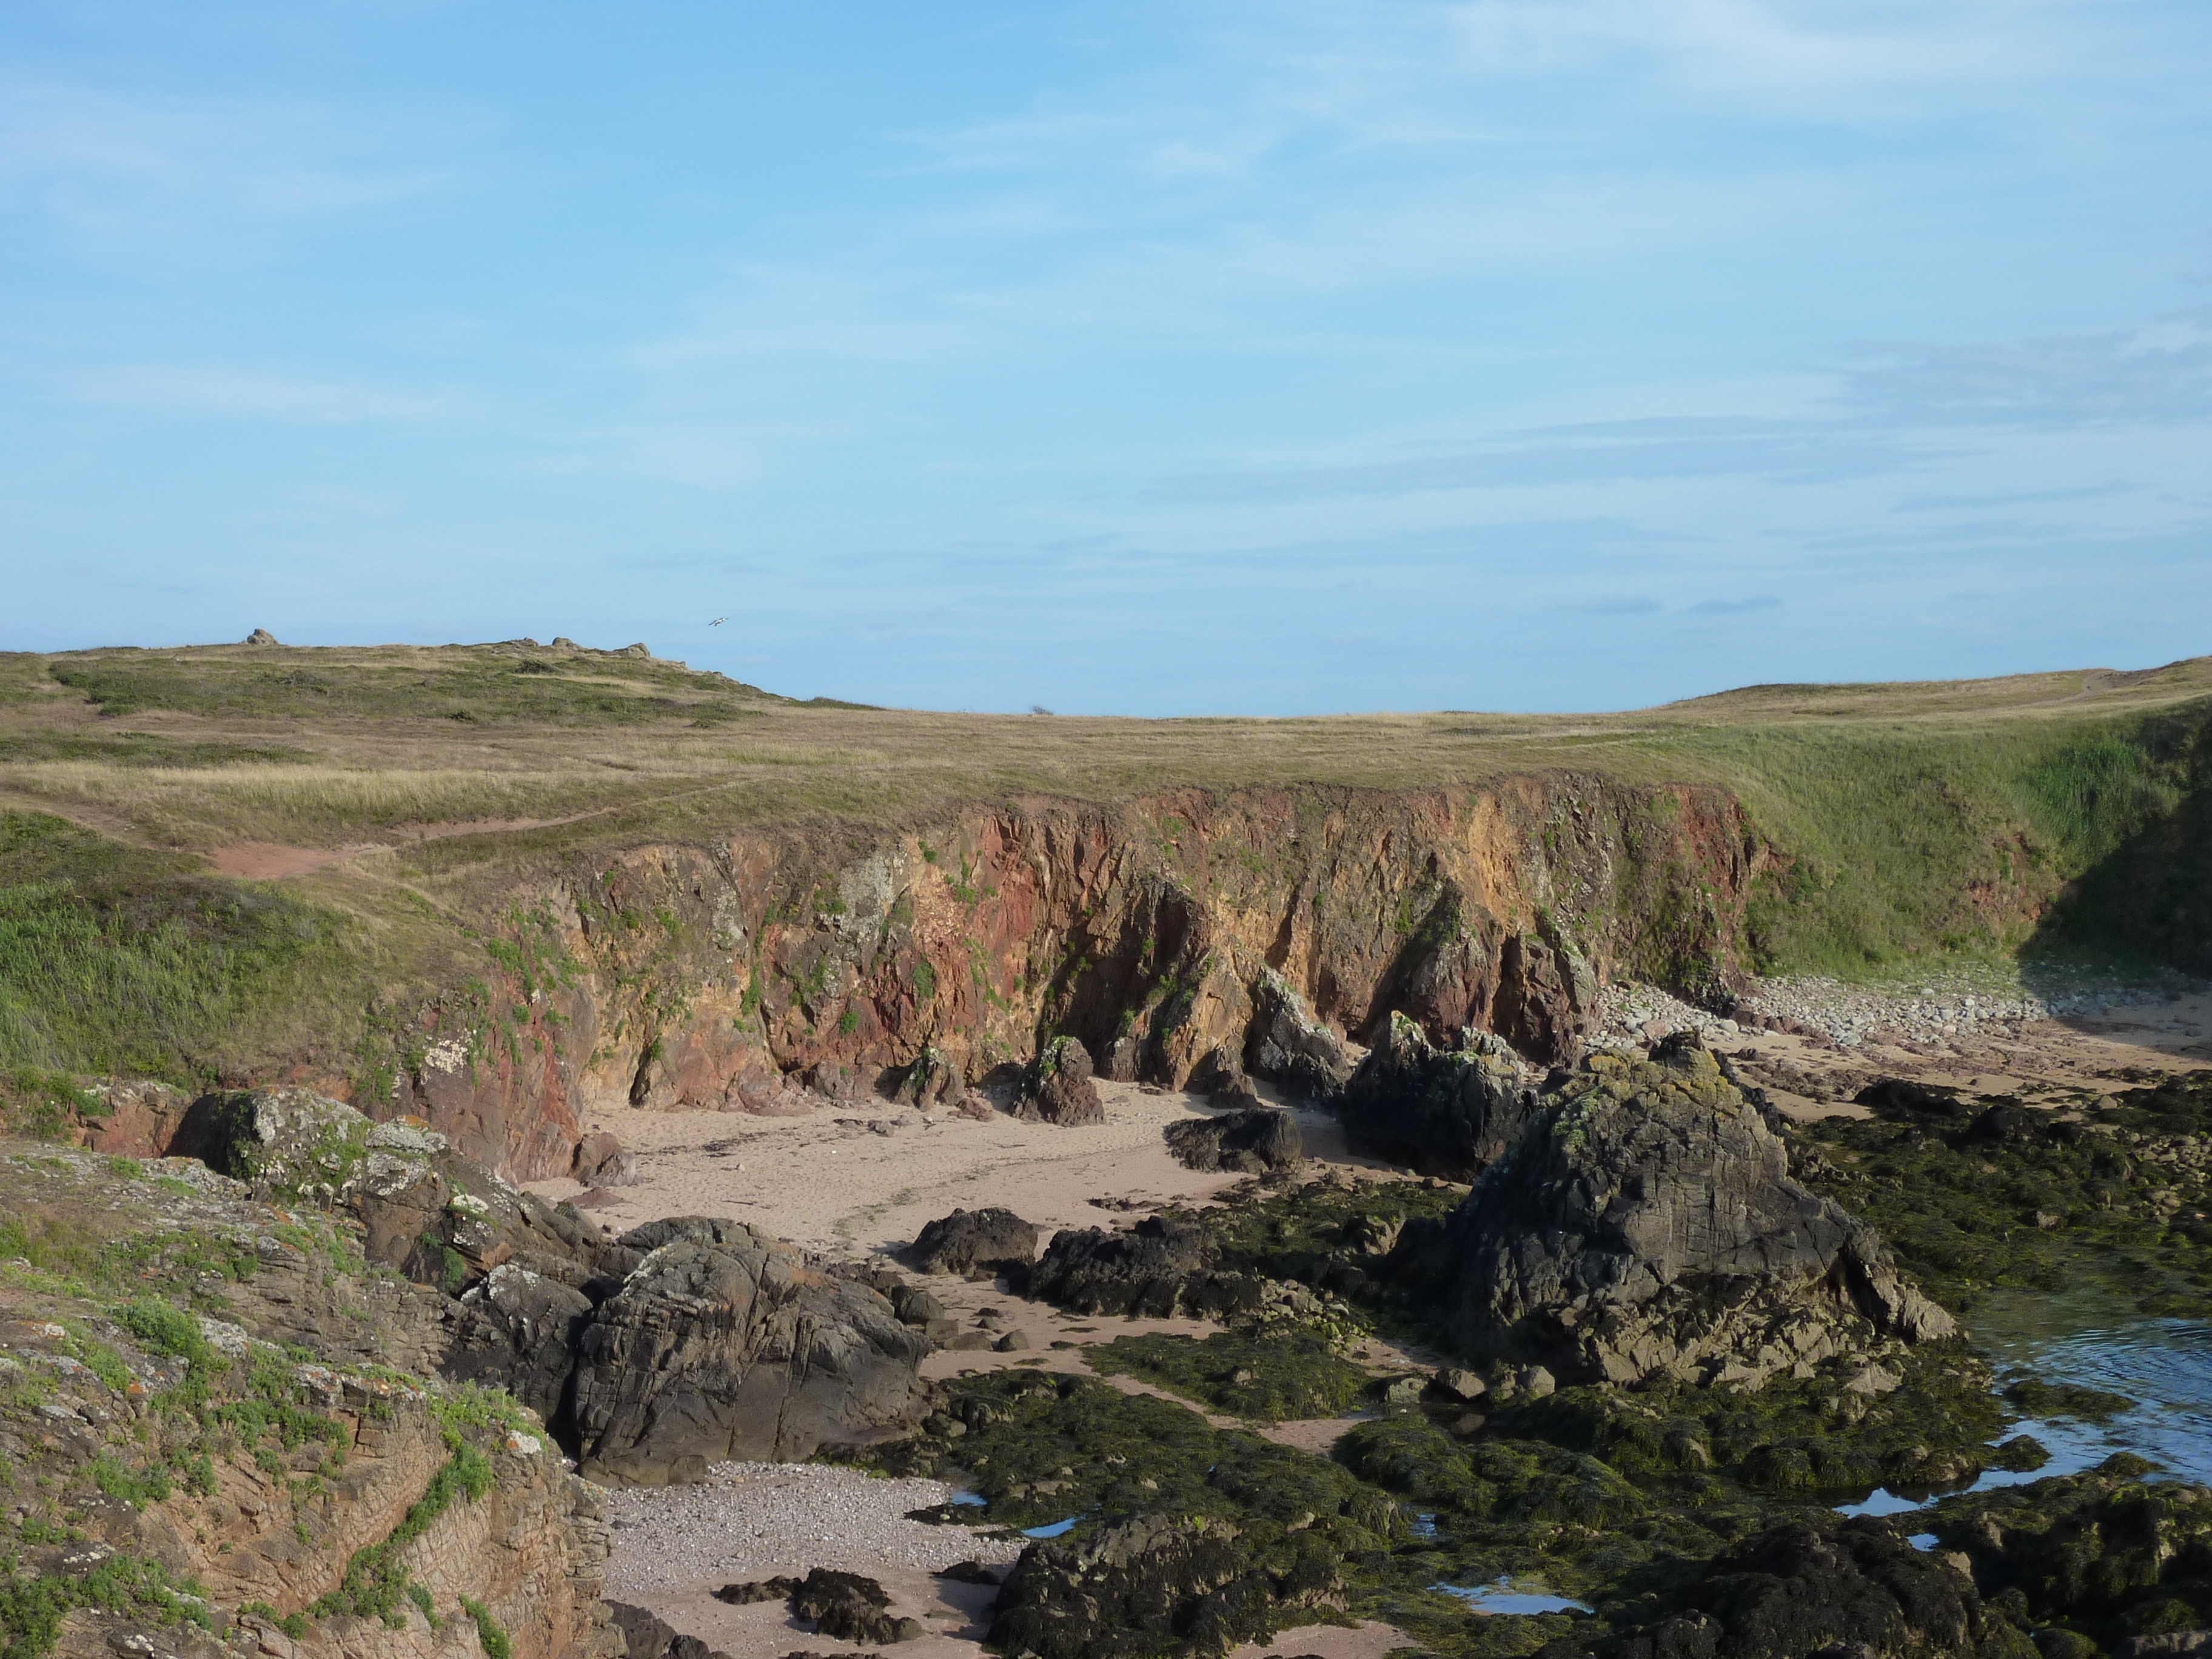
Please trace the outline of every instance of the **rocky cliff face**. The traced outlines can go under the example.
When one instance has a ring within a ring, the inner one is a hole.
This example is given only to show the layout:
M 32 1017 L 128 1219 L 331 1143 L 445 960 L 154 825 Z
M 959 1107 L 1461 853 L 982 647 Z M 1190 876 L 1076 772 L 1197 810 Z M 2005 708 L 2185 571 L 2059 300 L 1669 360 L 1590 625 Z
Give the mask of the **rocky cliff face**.
M 0 1271 L 0 1492 L 10 1551 L 35 1581 L 14 1583 L 10 1638 L 64 1656 L 268 1654 L 274 1659 L 470 1659 L 503 1637 L 514 1659 L 609 1659 L 621 1649 L 598 1593 L 608 1547 L 602 1497 L 568 1472 L 539 1425 L 501 1399 L 446 1389 L 417 1372 L 436 1336 L 435 1296 L 377 1270 L 362 1258 L 358 1231 L 321 1216 L 262 1204 L 242 1184 L 184 1158 L 149 1165 L 50 1147 L 0 1146 L 9 1258 Z
M 1637 790 L 1561 776 L 1507 781 L 1480 789 L 1389 794 L 1318 790 L 1168 793 L 1115 809 L 1051 801 L 1015 802 L 895 834 L 747 833 L 705 845 L 652 845 L 543 878 L 511 908 L 482 985 L 446 999 L 393 1034 L 392 1064 L 362 1080 L 354 1097 L 374 1116 L 419 1113 L 472 1156 L 518 1179 L 566 1170 L 586 1109 L 615 1104 L 773 1111 L 789 1106 L 788 1077 L 834 1091 L 866 1089 L 926 1059 L 975 1081 L 1060 1034 L 1080 1038 L 1104 1075 L 1181 1085 L 1211 1062 L 1229 1074 L 1261 1052 L 1279 985 L 1296 994 L 1327 1030 L 1363 1041 L 1401 1012 L 1439 1040 L 1471 1024 L 1547 1061 L 1571 1053 L 1599 981 L 1621 969 L 1681 986 L 1728 978 L 1747 887 L 1767 856 L 1730 797 L 1683 787 Z

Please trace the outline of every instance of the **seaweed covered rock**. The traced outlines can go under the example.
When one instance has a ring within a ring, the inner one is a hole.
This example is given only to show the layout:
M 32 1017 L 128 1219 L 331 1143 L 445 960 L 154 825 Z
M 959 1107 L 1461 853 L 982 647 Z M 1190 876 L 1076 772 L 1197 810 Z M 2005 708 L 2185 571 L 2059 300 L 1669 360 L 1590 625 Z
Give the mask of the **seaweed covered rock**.
M 1565 1382 L 1635 1382 L 1656 1375 L 1750 1385 L 1892 1339 L 1914 1343 L 1955 1335 L 1953 1319 L 1904 1279 L 1872 1230 L 1790 1178 L 1785 1147 L 1692 1036 L 1662 1043 L 1648 1060 L 1597 1054 L 1545 1103 L 1510 1153 L 1488 1169 L 1443 1225 L 1407 1230 L 1397 1263 L 1440 1298 L 1449 1337 L 1462 1354 L 1478 1360 L 1544 1364 Z
M 1221 1270 L 1206 1231 L 1195 1224 L 1171 1217 L 1152 1215 L 1123 1233 L 1097 1229 L 1066 1229 L 1057 1234 L 1030 1275 L 1027 1294 L 1081 1314 L 1158 1317 L 1252 1312 L 1261 1305 L 1262 1282 L 1255 1276 Z
M 1544 1659 L 1775 1659 L 1778 1656 L 1832 1656 L 1836 1659 L 2034 1659 L 2036 1650 L 2004 1617 L 1985 1606 L 1968 1576 L 1940 1557 L 1916 1550 L 1886 1522 L 1859 1518 L 1793 1521 L 1761 1532 L 1654 1597 L 1659 1607 L 1633 1626 L 1587 1644 L 1569 1638 L 1540 1650 Z
M 921 1394 L 915 1368 L 929 1340 L 902 1323 L 889 1303 L 871 1287 L 812 1265 L 789 1246 L 734 1221 L 680 1217 L 634 1229 L 619 1242 L 647 1253 L 616 1293 L 597 1309 L 579 1337 L 573 1412 L 584 1474 L 609 1484 L 700 1479 L 708 1463 L 726 1459 L 802 1461 L 827 1441 L 851 1440 L 905 1422 Z
M 911 1248 L 909 1258 L 917 1271 L 932 1274 L 990 1275 L 1012 1268 L 1026 1268 L 1036 1261 L 1042 1229 L 1002 1207 L 989 1207 L 975 1211 L 957 1210 L 924 1225 Z
M 1064 1127 L 1085 1127 L 1103 1123 L 1106 1115 L 1093 1079 L 1092 1060 L 1087 1048 L 1076 1038 L 1062 1036 L 1046 1045 L 1024 1071 L 1014 1115 L 1024 1121 L 1041 1121 Z
M 1469 1182 L 1513 1145 L 1537 1111 L 1535 1091 L 1522 1084 L 1518 1061 L 1504 1042 L 1486 1033 L 1472 1034 L 1468 1048 L 1438 1051 L 1413 1022 L 1394 1012 L 1383 1033 L 1339 1095 L 1338 1109 L 1352 1146 L 1431 1176 Z
M 1250 1073 L 1285 1085 L 1317 1101 L 1330 1099 L 1353 1073 L 1353 1064 L 1340 1039 L 1316 1018 L 1304 1000 L 1271 968 L 1263 969 L 1251 988 L 1254 1014 L 1247 1032 L 1243 1066 Z
M 915 1639 L 924 1633 L 920 1620 L 891 1615 L 889 1595 L 877 1581 L 860 1575 L 816 1567 L 791 1591 L 787 1602 L 794 1616 L 812 1621 L 822 1636 L 871 1644 L 883 1644 Z
M 990 1644 L 1002 1652 L 1038 1655 L 1039 1659 L 1127 1659 L 1171 1650 L 1218 1654 L 1244 1642 L 1264 1641 L 1304 1610 L 1328 1607 L 1338 1595 L 1338 1570 L 1326 1550 L 1294 1551 L 1274 1571 L 1240 1545 L 1237 1528 L 1220 1521 L 1140 1515 L 1085 1537 L 1038 1541 L 1025 1549 L 1000 1589 L 991 1626 Z
M 1287 1112 L 1259 1106 L 1208 1118 L 1187 1119 L 1169 1125 L 1164 1133 L 1170 1152 L 1185 1166 L 1199 1171 L 1231 1170 L 1251 1174 L 1289 1168 L 1301 1162 L 1304 1155 L 1302 1137 L 1296 1119 Z
M 2145 1480 L 2151 1466 L 2127 1454 L 2118 1454 L 2091 1473 L 1942 1500 L 1930 1523 L 1944 1549 L 1963 1552 L 1984 1594 L 2030 1623 L 2062 1627 L 2082 1643 L 2074 1651 L 2090 1652 L 2089 1642 L 2118 1653 L 2212 1651 L 2212 1638 L 2195 1648 L 2173 1644 L 2171 1638 L 2212 1629 L 2212 1489 L 2172 1480 Z

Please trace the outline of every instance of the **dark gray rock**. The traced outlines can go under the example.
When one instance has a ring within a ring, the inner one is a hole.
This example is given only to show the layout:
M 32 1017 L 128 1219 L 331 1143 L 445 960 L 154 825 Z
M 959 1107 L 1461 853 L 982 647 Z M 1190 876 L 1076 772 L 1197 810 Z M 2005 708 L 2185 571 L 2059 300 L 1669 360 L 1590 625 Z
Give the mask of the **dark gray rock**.
M 1286 1112 L 1262 1106 L 1235 1111 L 1212 1118 L 1183 1120 L 1169 1126 L 1164 1133 L 1170 1152 L 1185 1166 L 1201 1172 L 1223 1170 L 1250 1173 L 1290 1168 L 1304 1158 L 1302 1136 L 1295 1117 Z
M 1632 1628 L 1583 1644 L 1571 1638 L 1540 1650 L 1545 1659 L 1769 1659 L 1774 1655 L 1809 1656 L 1814 1659 L 1898 1659 L 1940 1654 L 1962 1659 L 2029 1659 L 2035 1650 L 2009 1622 L 1984 1607 L 1971 1578 L 1936 1555 L 1914 1549 L 1892 1526 L 1870 1517 L 1791 1522 L 1758 1534 L 1653 1598 L 1660 1606 Z
M 1041 1229 L 1005 1208 L 993 1207 L 971 1212 L 960 1209 L 924 1225 L 912 1247 L 909 1257 L 917 1271 L 927 1273 L 946 1273 L 988 1277 L 1012 1268 L 1026 1268 L 1036 1260 Z
M 1871 1230 L 1788 1177 L 1786 1148 L 1693 1040 L 1672 1039 L 1647 1060 L 1596 1054 L 1553 1096 L 1506 1157 L 1492 1164 L 1444 1225 L 1405 1230 L 1392 1264 L 1428 1281 L 1441 1298 L 1453 1345 L 1472 1360 L 1545 1365 L 1564 1382 L 1634 1382 L 1655 1374 L 1756 1386 L 1776 1373 L 1897 1339 L 1913 1343 L 1955 1335 L 1952 1318 L 1905 1280 Z
M 902 1425 L 920 1405 L 916 1364 L 928 1348 L 928 1338 L 902 1324 L 889 1303 L 869 1285 L 811 1264 L 793 1249 L 740 1224 L 698 1217 L 655 1222 L 624 1236 L 622 1243 L 648 1252 L 617 1291 L 597 1309 L 580 1335 L 572 1413 L 586 1477 L 616 1484 L 698 1480 L 708 1464 L 721 1460 L 803 1461 L 825 1442 L 856 1440 Z
M 1488 1033 L 1469 1033 L 1462 1050 L 1438 1050 L 1413 1022 L 1394 1012 L 1374 1047 L 1338 1095 L 1338 1110 L 1352 1147 L 1431 1176 L 1469 1182 L 1515 1144 L 1538 1109 L 1536 1091 L 1524 1083 L 1512 1051 Z
M 624 1659 L 729 1659 L 729 1656 L 696 1638 L 678 1633 L 674 1628 L 645 1608 L 612 1601 L 606 1603 L 625 1644 Z
M 1316 1018 L 1304 1000 L 1272 969 L 1263 969 L 1250 989 L 1255 1012 L 1247 1033 L 1243 1065 L 1250 1073 L 1284 1085 L 1316 1101 L 1328 1100 L 1352 1076 L 1354 1066 L 1341 1041 Z
M 818 1635 L 872 1644 L 884 1644 L 915 1639 L 924 1633 L 919 1620 L 890 1615 L 889 1596 L 878 1582 L 864 1576 L 815 1567 L 790 1595 L 788 1605 L 795 1617 L 814 1622 Z
M 593 1307 L 582 1291 L 510 1262 L 498 1267 L 462 1296 L 449 1312 L 450 1340 L 439 1370 L 447 1380 L 480 1382 L 504 1389 L 550 1425 L 559 1417 L 574 1363 L 574 1344 Z
M 1047 1044 L 1024 1071 L 1014 1115 L 1024 1121 L 1042 1121 L 1064 1127 L 1085 1127 L 1105 1122 L 1105 1114 L 1093 1079 L 1092 1060 L 1087 1048 L 1076 1038 L 1061 1036 Z
M 1154 1215 L 1125 1232 L 1072 1228 L 1058 1232 L 1029 1278 L 1028 1296 L 1083 1314 L 1158 1317 L 1217 1316 L 1255 1310 L 1261 1304 L 1261 1283 L 1253 1277 L 1219 1271 L 1204 1231 L 1194 1223 Z
M 1006 1579 L 994 1607 L 989 1645 L 1001 1653 L 1036 1655 L 1039 1659 L 1127 1659 L 1131 1656 L 1170 1652 L 1220 1653 L 1246 1642 L 1264 1642 L 1301 1610 L 1331 1604 L 1339 1593 L 1336 1564 L 1317 1540 L 1307 1540 L 1272 1570 L 1239 1544 L 1236 1529 L 1222 1522 L 1146 1515 L 1083 1537 L 1042 1540 L 1027 1547 Z

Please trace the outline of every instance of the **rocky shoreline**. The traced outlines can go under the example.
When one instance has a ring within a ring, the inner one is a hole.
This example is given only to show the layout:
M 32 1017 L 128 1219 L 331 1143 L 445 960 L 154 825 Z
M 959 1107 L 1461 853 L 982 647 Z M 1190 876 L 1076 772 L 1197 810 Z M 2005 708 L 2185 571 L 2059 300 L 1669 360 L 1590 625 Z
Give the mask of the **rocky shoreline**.
M 515 1188 L 422 1125 L 382 1124 L 298 1087 L 210 1096 L 180 1113 L 113 1087 L 99 1131 L 148 1111 L 196 1158 L 9 1149 L 20 1257 L 0 1268 L 9 1317 L 6 1443 L 33 1580 L 64 1586 L 52 1646 L 71 1657 L 254 1645 L 279 1659 L 487 1651 L 493 1659 L 776 1659 L 833 1637 L 793 1586 L 824 1573 L 906 1659 L 1288 1652 L 1319 1622 L 1336 1659 L 1414 1645 L 1451 1659 L 1541 1650 L 1548 1659 L 1799 1652 L 2142 1655 L 2212 1619 L 2212 1497 L 2126 1462 L 1936 1504 L 1911 1524 L 1833 1513 L 1875 1488 L 1939 1492 L 2043 1462 L 2029 1418 L 2106 1408 L 2062 1379 L 1994 1379 L 1966 1340 L 1981 1292 L 2098 1276 L 2154 1317 L 2212 1315 L 2212 1092 L 2190 1067 L 1961 992 L 1955 1004 L 1783 985 L 1653 1037 L 1670 1006 L 1635 985 L 1611 988 L 1582 1060 L 1546 1070 L 1483 1032 L 1441 1044 L 1398 1017 L 1363 1051 L 1263 981 L 1255 1041 L 1189 1096 L 1092 1075 L 1071 1042 L 975 1116 L 932 1101 L 761 1121 L 718 1140 L 671 1116 L 665 1143 L 593 1142 L 594 1184 Z M 346 1472 L 389 1455 L 380 1412 L 404 1398 L 443 1425 L 450 1468 L 419 1447 L 378 1510 Z M 2043 1577 L 2051 1528 L 2118 1563 L 2107 1591 L 2060 1593 Z M 96 1571 L 188 1539 L 160 1587 L 122 1597 Z M 1948 1079 L 1984 1054 L 2037 1077 L 2035 1097 Z M 1560 1610 L 1485 1613 L 1486 1585 L 1540 1583 Z M 290 1460 L 226 1425 L 296 1425 L 314 1454 Z M 2149 1504 L 2177 1549 L 2154 1560 L 2118 1517 Z M 2188 1000 L 2095 1013 L 2187 1026 Z M 262 1567 L 217 1560 L 246 1516 Z M 511 1528 L 526 1510 L 551 1546 L 532 1554 Z M 407 1520 L 435 1495 L 462 1529 Z M 1292 1110 L 1285 1078 L 1324 1099 Z

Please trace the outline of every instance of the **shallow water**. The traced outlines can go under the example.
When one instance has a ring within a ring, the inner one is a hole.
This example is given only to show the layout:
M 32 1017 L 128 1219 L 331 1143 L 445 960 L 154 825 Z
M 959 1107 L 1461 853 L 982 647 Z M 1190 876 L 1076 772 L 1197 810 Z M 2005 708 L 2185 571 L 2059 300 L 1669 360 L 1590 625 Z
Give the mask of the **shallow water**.
M 2084 1290 L 2052 1294 L 2008 1291 L 1991 1295 L 1977 1306 L 1970 1322 L 1975 1340 L 2001 1374 L 2028 1373 L 2051 1382 L 2071 1382 L 2127 1395 L 2140 1403 L 2103 1426 L 2070 1422 L 2023 1422 L 2016 1431 L 2031 1434 L 2051 1451 L 2051 1462 L 2034 1475 L 1986 1474 L 1980 1485 L 1990 1487 L 2080 1471 L 2120 1449 L 2136 1453 L 2182 1479 L 2212 1483 L 2212 1327 L 2179 1320 L 2115 1316 L 2115 1299 L 2108 1291 Z
M 2004 1291 L 1990 1294 L 1977 1305 L 1970 1322 L 1974 1341 L 2003 1380 L 2024 1374 L 2052 1384 L 2071 1383 L 2129 1396 L 2139 1403 L 2103 1425 L 2066 1419 L 2021 1419 L 2002 1436 L 2029 1435 L 2051 1452 L 2050 1462 L 2033 1473 L 1987 1470 L 1965 1492 L 1981 1492 L 2082 1472 L 2118 1451 L 2133 1452 L 2179 1478 L 2212 1484 L 2212 1327 L 2175 1319 L 2114 1318 L 2116 1297 L 2103 1290 L 2084 1290 L 2058 1293 Z M 1863 1500 L 1835 1506 L 1844 1515 L 1895 1516 L 1923 1509 L 1935 1498 L 1877 1489 Z
M 1551 1594 L 1538 1580 L 1502 1578 L 1486 1585 L 1468 1587 L 1442 1583 L 1430 1588 L 1461 1600 L 1486 1613 L 1495 1614 L 1529 1614 L 1564 1612 L 1591 1612 L 1586 1604 Z

